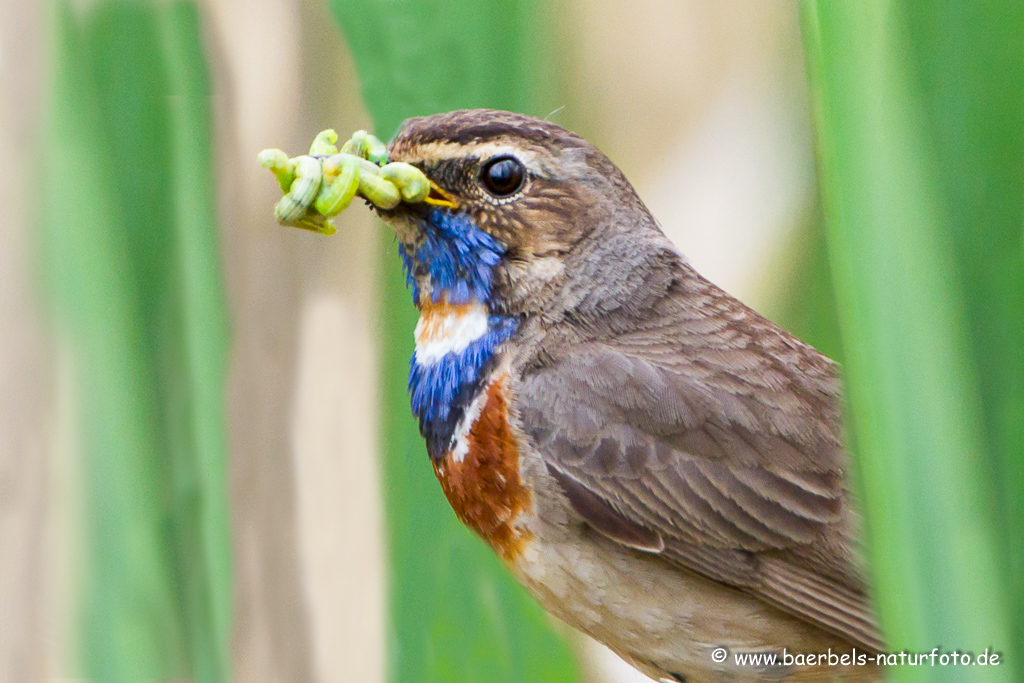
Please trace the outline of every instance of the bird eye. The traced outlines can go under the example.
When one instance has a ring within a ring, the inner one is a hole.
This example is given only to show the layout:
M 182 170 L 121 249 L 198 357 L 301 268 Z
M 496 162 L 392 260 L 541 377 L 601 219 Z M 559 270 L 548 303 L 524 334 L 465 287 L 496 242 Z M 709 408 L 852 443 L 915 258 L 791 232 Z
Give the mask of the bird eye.
M 513 157 L 506 156 L 496 158 L 487 162 L 481 171 L 481 181 L 489 192 L 497 197 L 508 197 L 515 193 L 522 187 L 525 177 L 525 168 L 519 160 Z

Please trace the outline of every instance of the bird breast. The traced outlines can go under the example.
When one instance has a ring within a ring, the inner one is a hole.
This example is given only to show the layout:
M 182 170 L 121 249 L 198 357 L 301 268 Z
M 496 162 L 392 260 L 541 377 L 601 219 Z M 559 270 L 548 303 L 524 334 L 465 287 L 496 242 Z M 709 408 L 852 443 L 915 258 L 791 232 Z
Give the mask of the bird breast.
M 428 306 L 423 309 L 415 329 L 416 361 L 423 364 L 434 363 L 450 353 L 461 354 L 474 342 L 478 341 L 488 333 L 488 308 L 477 302 L 455 305 L 444 304 Z
M 532 510 L 531 490 L 525 486 L 520 473 L 520 445 L 508 422 L 508 401 L 506 390 L 507 373 L 499 371 L 481 390 L 465 412 L 456 430 L 453 448 L 434 464 L 435 473 L 450 504 L 460 520 L 479 535 L 507 562 L 512 563 L 521 556 L 533 535 L 520 523 Z

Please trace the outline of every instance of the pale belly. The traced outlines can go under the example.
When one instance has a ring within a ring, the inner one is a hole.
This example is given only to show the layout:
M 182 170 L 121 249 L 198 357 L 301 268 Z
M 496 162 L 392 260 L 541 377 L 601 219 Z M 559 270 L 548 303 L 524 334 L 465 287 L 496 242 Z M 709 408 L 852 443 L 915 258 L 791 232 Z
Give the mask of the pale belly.
M 655 556 L 621 546 L 574 520 L 571 513 L 549 494 L 524 524 L 533 539 L 508 567 L 550 613 L 601 642 L 655 680 L 717 681 L 728 680 L 836 680 L 841 670 L 827 666 L 801 667 L 761 667 L 736 665 L 733 653 L 781 652 L 785 647 L 789 653 L 851 652 L 851 646 L 844 641 L 741 592 L 669 564 Z M 880 679 L 874 667 L 851 667 L 842 671 L 842 680 L 872 681 Z M 528 477 L 545 489 L 553 485 L 536 468 L 527 466 L 534 476 Z M 722 646 L 730 652 L 724 663 L 714 662 L 713 652 Z

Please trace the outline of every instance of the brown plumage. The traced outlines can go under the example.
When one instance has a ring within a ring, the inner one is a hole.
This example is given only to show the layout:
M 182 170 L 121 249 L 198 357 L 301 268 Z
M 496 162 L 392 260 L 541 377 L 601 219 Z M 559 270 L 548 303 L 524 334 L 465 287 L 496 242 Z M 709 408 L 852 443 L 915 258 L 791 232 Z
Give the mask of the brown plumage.
M 499 498 L 520 486 L 533 492 L 529 505 L 504 506 L 502 519 L 525 544 L 513 553 L 495 545 L 513 572 L 551 612 L 602 641 L 648 674 L 668 680 L 825 678 L 837 673 L 826 667 L 745 669 L 713 662 L 707 653 L 718 644 L 736 651 L 879 651 L 883 646 L 864 583 L 858 549 L 859 527 L 847 484 L 847 456 L 842 443 L 839 387 L 834 363 L 696 274 L 666 237 L 621 172 L 591 144 L 551 123 L 506 112 L 470 110 L 407 121 L 390 147 L 390 159 L 417 164 L 457 208 L 505 246 L 489 310 L 519 319 L 518 331 L 501 349 L 488 371 L 502 374 L 502 410 L 507 411 L 507 427 L 489 423 L 490 433 L 509 433 L 484 453 L 478 439 L 467 459 L 448 456 L 435 465 L 450 500 L 455 479 L 466 497 L 468 463 L 507 462 L 507 442 L 518 443 L 517 467 L 481 481 L 502 484 L 486 495 Z M 488 160 L 511 156 L 526 170 L 522 186 L 510 196 L 494 196 L 480 179 Z M 405 206 L 381 213 L 411 251 L 421 238 L 421 210 Z M 875 679 L 874 667 L 854 667 L 844 674 L 859 681 Z

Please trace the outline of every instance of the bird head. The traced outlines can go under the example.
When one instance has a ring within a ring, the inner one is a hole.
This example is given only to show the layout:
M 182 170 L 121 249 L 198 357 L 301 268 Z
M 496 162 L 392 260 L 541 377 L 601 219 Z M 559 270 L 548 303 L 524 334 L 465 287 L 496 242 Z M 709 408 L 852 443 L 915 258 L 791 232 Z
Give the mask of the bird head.
M 662 244 L 664 237 L 624 176 L 604 154 L 580 137 L 552 123 L 527 116 L 494 110 L 465 110 L 406 120 L 389 147 L 388 160 L 410 163 L 424 172 L 431 184 L 431 194 L 423 204 L 403 204 L 379 213 L 395 230 L 417 306 L 444 301 L 459 304 L 477 300 L 506 314 L 524 315 L 557 308 L 573 278 L 587 264 L 617 272 L 629 269 L 629 256 L 638 251 L 637 242 L 649 237 Z M 601 281 L 614 282 L 616 274 L 607 271 Z

